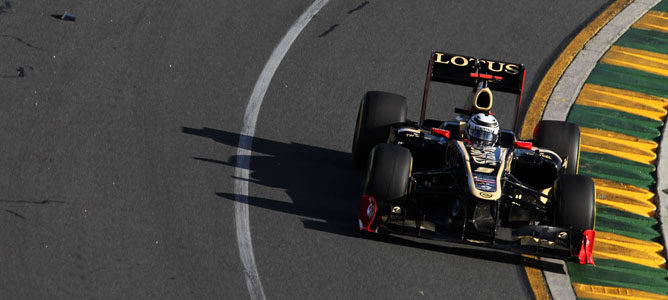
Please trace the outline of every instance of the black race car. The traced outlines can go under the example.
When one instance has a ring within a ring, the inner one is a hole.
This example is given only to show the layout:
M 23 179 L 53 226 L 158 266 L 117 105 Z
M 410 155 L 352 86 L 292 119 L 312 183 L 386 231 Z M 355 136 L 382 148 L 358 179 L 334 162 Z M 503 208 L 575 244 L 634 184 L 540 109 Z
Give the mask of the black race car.
M 524 65 L 434 51 L 430 57 L 419 122 L 407 120 L 407 102 L 405 97 L 387 92 L 370 91 L 365 94 L 359 109 L 352 150 L 355 163 L 360 169 L 366 168 L 359 217 L 359 229 L 371 232 L 412 235 L 427 238 L 461 242 L 562 259 L 579 259 L 580 263 L 593 263 L 592 254 L 594 238 L 595 198 L 594 184 L 591 178 L 578 174 L 580 143 L 580 130 L 576 124 L 558 121 L 540 121 L 531 141 L 519 141 L 512 130 L 500 130 L 492 111 L 494 91 L 516 94 L 517 110 L 513 128 L 517 128 L 525 71 Z M 425 119 L 429 86 L 432 81 L 473 87 L 469 108 L 454 108 L 458 116 L 455 122 Z

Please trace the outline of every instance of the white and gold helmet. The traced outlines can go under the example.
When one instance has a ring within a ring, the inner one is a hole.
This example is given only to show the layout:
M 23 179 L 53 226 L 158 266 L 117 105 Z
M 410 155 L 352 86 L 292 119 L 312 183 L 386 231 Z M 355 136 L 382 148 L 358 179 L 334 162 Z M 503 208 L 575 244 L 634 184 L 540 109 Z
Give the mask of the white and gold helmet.
M 487 115 L 483 113 L 473 114 L 466 124 L 466 133 L 467 137 L 472 143 L 486 145 L 490 146 L 496 143 L 498 139 L 499 133 L 499 125 L 495 117 L 491 115 Z

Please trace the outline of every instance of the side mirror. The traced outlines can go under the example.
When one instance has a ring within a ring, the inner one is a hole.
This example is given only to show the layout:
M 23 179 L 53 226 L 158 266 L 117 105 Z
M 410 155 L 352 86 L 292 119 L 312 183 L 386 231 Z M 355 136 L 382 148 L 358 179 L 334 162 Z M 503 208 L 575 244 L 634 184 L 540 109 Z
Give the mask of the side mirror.
M 499 145 L 506 148 L 510 148 L 514 146 L 515 141 L 516 141 L 514 132 L 513 131 L 505 130 L 500 130 L 499 135 L 499 142 L 498 140 Z

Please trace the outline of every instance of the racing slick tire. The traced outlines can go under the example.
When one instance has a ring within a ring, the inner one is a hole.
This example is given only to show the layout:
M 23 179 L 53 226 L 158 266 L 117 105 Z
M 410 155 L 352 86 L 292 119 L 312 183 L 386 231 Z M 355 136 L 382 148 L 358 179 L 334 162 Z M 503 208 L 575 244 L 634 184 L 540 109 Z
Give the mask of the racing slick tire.
M 562 159 L 568 156 L 568 162 L 565 174 L 578 174 L 580 147 L 580 130 L 578 125 L 562 121 L 548 120 L 542 120 L 537 126 L 534 139 L 534 144 L 539 147 L 551 150 L 558 154 Z
M 593 229 L 595 220 L 595 189 L 593 180 L 590 177 L 581 175 L 570 175 L 566 174 L 559 177 L 556 182 L 554 190 L 554 199 L 555 225 L 561 227 L 574 229 L 575 232 L 582 233 L 584 230 Z M 571 241 L 575 243 L 572 247 L 579 249 L 579 243 L 582 236 L 577 236 Z
M 392 144 L 378 144 L 372 149 L 363 190 L 363 194 L 371 196 L 376 200 L 377 206 L 377 219 L 380 224 L 384 223 L 391 212 L 392 206 L 404 199 L 407 192 L 412 165 L 412 157 L 410 151 L 406 148 Z
M 355 166 L 361 170 L 367 162 L 371 150 L 377 144 L 386 142 L 388 138 L 391 125 L 406 122 L 407 116 L 407 101 L 405 97 L 396 94 L 378 91 L 368 91 L 361 102 L 358 113 L 353 141 L 352 150 Z

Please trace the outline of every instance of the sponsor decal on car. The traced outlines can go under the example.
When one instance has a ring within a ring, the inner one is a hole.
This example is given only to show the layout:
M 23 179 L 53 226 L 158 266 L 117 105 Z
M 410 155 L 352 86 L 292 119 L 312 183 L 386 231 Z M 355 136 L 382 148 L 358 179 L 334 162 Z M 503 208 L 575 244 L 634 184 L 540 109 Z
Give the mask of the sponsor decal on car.
M 476 61 L 486 66 L 489 71 L 497 73 L 504 72 L 510 74 L 515 75 L 519 74 L 519 66 L 515 64 L 507 64 L 503 62 L 491 61 L 493 60 L 478 59 L 471 57 L 466 57 L 458 55 L 454 55 L 448 58 L 447 54 L 443 53 L 435 52 L 436 57 L 434 61 L 435 63 L 448 64 L 452 64 L 456 66 L 463 67 L 467 66 L 471 62 L 475 63 Z

